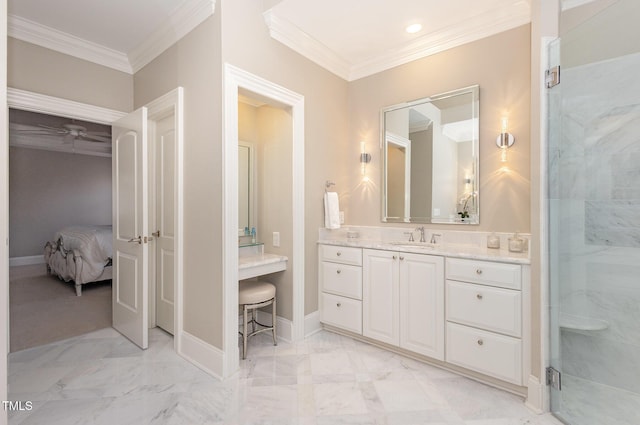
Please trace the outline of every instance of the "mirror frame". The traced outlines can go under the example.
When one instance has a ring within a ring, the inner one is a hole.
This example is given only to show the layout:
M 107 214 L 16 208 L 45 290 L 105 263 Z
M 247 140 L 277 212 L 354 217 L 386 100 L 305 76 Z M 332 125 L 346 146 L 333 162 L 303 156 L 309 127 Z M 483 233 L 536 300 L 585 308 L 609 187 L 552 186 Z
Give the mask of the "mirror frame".
M 380 114 L 380 152 L 382 160 L 381 181 L 382 192 L 381 201 L 381 221 L 392 223 L 450 224 L 475 225 L 480 224 L 480 216 L 479 171 L 480 155 L 479 148 L 480 120 L 479 85 L 474 85 L 426 97 L 382 108 Z M 472 143 L 474 155 L 473 164 L 474 168 L 474 177 L 472 182 L 471 195 L 475 197 L 476 211 L 469 218 L 456 217 L 452 219 L 427 217 L 389 217 L 387 213 L 387 177 L 387 135 L 385 113 L 397 110 L 448 98 L 471 93 L 472 118 L 477 119 L 477 124 L 473 129 Z
M 238 142 L 238 147 L 243 147 L 248 149 L 248 161 L 249 161 L 247 169 L 248 173 L 247 178 L 248 185 L 247 190 L 247 203 L 248 209 L 247 213 L 248 225 L 249 230 L 253 227 L 257 226 L 257 220 L 256 207 L 257 203 L 256 182 L 256 152 L 254 144 L 240 140 Z M 240 200 L 240 188 L 239 186 L 238 197 Z M 238 168 L 239 173 L 241 168 L 239 163 Z M 240 213 L 239 209 L 238 213 Z

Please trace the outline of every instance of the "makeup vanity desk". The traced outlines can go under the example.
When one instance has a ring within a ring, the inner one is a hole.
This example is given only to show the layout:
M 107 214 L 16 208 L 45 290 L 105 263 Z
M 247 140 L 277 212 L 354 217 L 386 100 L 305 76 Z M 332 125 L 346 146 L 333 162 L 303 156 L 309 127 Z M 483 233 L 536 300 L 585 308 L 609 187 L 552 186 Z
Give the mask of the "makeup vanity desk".
M 287 266 L 288 258 L 285 256 L 267 253 L 264 252 L 264 244 L 261 243 L 239 246 L 239 259 L 238 264 L 239 268 L 238 275 L 238 280 L 243 280 L 263 275 L 286 270 Z

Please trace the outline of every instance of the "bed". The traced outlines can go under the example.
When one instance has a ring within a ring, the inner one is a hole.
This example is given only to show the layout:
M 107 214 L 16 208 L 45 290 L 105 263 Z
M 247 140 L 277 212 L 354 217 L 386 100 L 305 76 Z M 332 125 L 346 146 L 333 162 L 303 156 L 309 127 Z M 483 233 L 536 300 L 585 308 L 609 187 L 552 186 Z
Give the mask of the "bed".
M 112 225 L 100 225 L 98 226 L 75 226 L 67 227 L 55 233 L 53 240 L 46 243 L 44 249 L 44 257 L 48 274 L 52 274 L 67 282 L 73 281 L 75 284 L 76 296 L 82 296 L 82 285 L 89 283 L 112 279 Z

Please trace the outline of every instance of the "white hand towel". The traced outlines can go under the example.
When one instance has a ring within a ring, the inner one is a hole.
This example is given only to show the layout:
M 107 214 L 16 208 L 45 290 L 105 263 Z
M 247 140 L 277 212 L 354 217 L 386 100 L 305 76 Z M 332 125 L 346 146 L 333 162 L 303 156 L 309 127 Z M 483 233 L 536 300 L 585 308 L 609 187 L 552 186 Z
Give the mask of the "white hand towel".
M 340 229 L 340 223 L 339 200 L 337 192 L 325 192 L 324 198 L 325 220 L 325 227 L 328 229 Z

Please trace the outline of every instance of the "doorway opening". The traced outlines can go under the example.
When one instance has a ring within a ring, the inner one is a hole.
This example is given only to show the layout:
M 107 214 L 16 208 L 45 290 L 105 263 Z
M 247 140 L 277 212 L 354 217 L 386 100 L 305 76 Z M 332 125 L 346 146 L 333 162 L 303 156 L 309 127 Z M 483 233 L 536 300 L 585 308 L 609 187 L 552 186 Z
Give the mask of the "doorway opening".
M 161 286 L 158 291 L 153 284 L 147 293 L 154 298 L 148 299 L 148 323 L 152 326 L 158 325 L 170 333 L 176 333 L 181 329 L 182 271 L 182 132 L 182 89 L 178 88 L 147 105 L 152 150 L 149 159 L 149 169 L 156 174 L 150 176 L 151 187 L 149 200 L 155 207 L 148 223 L 161 230 L 165 240 L 158 239 L 158 249 L 154 249 L 153 261 L 149 262 L 149 274 L 156 280 L 167 283 L 166 276 L 170 275 L 169 283 Z M 108 126 L 126 114 L 121 112 L 15 89 L 8 88 L 8 107 L 28 113 L 37 113 L 61 116 L 68 120 L 81 120 Z M 79 121 L 60 128 L 74 132 L 95 132 L 102 129 L 87 128 L 92 124 L 85 125 Z M 103 157 L 110 157 L 111 143 L 106 150 L 105 143 L 97 149 L 77 144 Z M 111 197 L 109 196 L 107 211 L 108 223 L 112 222 Z M 165 306 L 156 308 L 156 295 Z M 178 352 L 179 338 L 174 338 L 174 349 Z M 169 304 L 177 306 L 168 313 L 165 307 Z M 111 195 L 111 181 L 109 177 L 107 192 Z M 111 158 L 107 158 L 108 168 L 111 173 Z M 172 250 L 168 249 L 167 240 L 171 240 Z M 168 147 L 173 150 L 173 155 L 167 155 Z M 112 299 L 109 295 L 109 304 L 111 309 Z M 155 250 L 160 253 L 156 257 Z M 47 176 L 42 176 L 45 182 Z
M 287 165 L 281 166 L 290 177 L 290 204 L 281 207 L 290 209 L 291 222 L 286 224 L 291 235 L 291 255 L 287 267 L 291 274 L 290 287 L 276 292 L 285 293 L 290 305 L 284 306 L 281 300 L 278 305 L 290 311 L 291 319 L 278 318 L 278 336 L 297 342 L 304 337 L 304 141 L 304 97 L 292 91 L 226 63 L 225 65 L 224 111 L 225 109 L 223 154 L 224 160 L 224 204 L 223 295 L 224 316 L 223 343 L 224 356 L 221 376 L 225 378 L 232 375 L 239 368 L 238 327 L 238 254 L 239 204 L 238 195 L 239 165 L 238 161 L 239 125 L 238 101 L 241 96 L 273 106 L 276 114 L 284 112 L 290 116 L 291 159 Z M 275 239 L 277 235 L 267 234 L 266 239 Z

